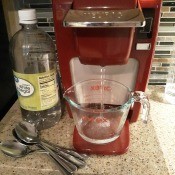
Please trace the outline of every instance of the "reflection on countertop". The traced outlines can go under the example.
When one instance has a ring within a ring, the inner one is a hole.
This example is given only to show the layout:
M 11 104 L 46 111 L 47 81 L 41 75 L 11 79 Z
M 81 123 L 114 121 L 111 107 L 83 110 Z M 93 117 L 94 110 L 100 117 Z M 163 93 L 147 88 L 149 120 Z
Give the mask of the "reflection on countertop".
M 147 90 L 146 91 L 149 96 L 149 98 L 155 101 L 163 103 L 167 103 L 165 99 L 164 98 L 164 91 L 165 87 L 163 86 L 148 86 Z
M 87 161 L 87 166 L 84 168 L 79 170 L 74 174 L 83 175 L 157 175 L 175 175 L 175 150 L 174 152 L 175 144 L 175 139 L 174 135 L 175 131 L 175 121 L 174 117 L 175 111 L 175 106 L 169 104 L 164 101 L 163 92 L 164 94 L 164 87 L 156 86 L 149 86 L 147 90 L 150 99 L 151 107 L 149 123 L 146 125 L 142 123 L 141 119 L 130 125 L 130 147 L 127 153 L 120 155 L 107 156 L 105 155 L 90 155 L 90 157 Z M 0 175 L 9 175 L 14 174 L 21 175 L 25 174 L 30 175 L 30 174 L 37 175 L 41 174 L 46 175 L 55 175 L 59 173 L 55 166 L 48 157 L 42 154 L 32 154 L 20 159 L 16 159 L 4 156 L 0 151 Z M 72 134 L 74 127 L 73 121 L 65 112 L 65 115 L 57 125 L 49 129 L 42 131 L 41 137 L 61 146 L 72 148 Z M 20 113 L 18 103 L 17 101 L 5 117 L 0 124 L 0 141 L 3 140 L 13 139 L 11 132 L 17 122 L 21 121 Z

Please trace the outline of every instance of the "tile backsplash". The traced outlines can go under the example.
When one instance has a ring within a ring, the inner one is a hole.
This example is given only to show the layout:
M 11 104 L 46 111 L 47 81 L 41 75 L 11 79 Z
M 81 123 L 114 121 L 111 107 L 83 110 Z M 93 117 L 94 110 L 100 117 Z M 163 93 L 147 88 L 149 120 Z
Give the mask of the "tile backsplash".
M 151 85 L 164 85 L 166 84 L 166 80 L 170 66 L 175 60 L 174 52 L 175 36 L 175 0 L 163 0 L 162 5 L 161 12 L 161 16 L 159 30 L 157 40 L 155 53 L 153 61 L 151 73 L 149 81 L 150 86 Z M 38 26 L 44 30 L 49 33 L 53 40 L 55 41 L 54 29 L 53 24 L 52 7 L 51 0 L 42 0 L 38 1 L 32 0 L 21 0 L 20 3 L 20 7 L 23 8 L 34 8 L 37 10 Z

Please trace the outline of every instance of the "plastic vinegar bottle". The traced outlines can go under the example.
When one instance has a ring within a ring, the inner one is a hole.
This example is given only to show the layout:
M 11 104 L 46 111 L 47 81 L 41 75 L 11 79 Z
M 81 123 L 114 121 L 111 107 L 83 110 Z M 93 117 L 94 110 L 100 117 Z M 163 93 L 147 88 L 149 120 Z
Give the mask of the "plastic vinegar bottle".
M 36 13 L 35 9 L 24 9 L 18 11 L 19 18 L 19 22 L 22 27 L 12 38 L 10 42 L 10 52 L 12 60 L 12 64 L 15 82 L 23 120 L 35 124 L 39 130 L 48 128 L 53 126 L 60 120 L 62 112 L 61 109 L 61 105 L 59 93 L 58 78 L 57 64 L 57 60 L 55 52 L 55 46 L 53 41 L 49 35 L 45 32 L 37 28 L 37 22 Z

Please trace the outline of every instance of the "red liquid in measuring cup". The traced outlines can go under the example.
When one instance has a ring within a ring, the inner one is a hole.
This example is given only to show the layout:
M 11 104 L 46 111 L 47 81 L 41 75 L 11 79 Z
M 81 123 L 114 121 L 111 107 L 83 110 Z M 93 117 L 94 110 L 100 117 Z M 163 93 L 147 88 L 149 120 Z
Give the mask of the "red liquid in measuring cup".
M 84 103 L 80 105 L 86 108 L 93 109 L 101 109 L 102 105 L 101 107 L 101 103 L 86 103 L 88 104 Z M 121 106 L 121 105 L 107 104 L 103 104 L 103 109 L 111 109 Z

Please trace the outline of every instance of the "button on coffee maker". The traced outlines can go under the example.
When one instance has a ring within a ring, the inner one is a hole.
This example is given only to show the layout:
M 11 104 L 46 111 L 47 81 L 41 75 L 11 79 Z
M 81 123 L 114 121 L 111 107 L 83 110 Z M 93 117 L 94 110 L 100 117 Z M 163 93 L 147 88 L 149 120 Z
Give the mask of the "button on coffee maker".
M 129 146 L 130 134 L 129 127 L 132 122 L 136 122 L 140 113 L 141 104 L 136 102 L 141 102 L 143 108 L 149 109 L 148 99 L 144 94 L 147 84 L 154 53 L 160 15 L 161 0 L 124 0 L 120 1 L 112 0 L 103 0 L 99 1 L 85 0 L 53 0 L 54 23 L 60 70 L 65 97 L 68 102 L 67 107 L 70 117 L 73 117 L 76 124 L 73 135 L 73 145 L 76 150 L 80 152 L 98 154 L 123 154 L 128 150 Z M 117 121 L 125 115 L 125 119 L 117 127 Z M 98 101 L 101 97 L 99 94 L 103 95 L 102 101 Z M 146 121 L 148 110 L 144 116 Z M 105 139 L 110 141 L 104 142 Z

